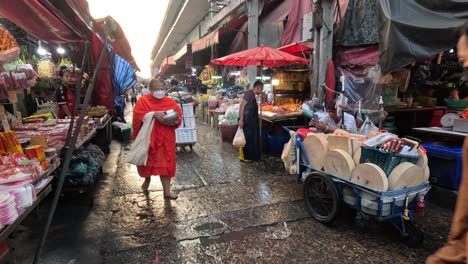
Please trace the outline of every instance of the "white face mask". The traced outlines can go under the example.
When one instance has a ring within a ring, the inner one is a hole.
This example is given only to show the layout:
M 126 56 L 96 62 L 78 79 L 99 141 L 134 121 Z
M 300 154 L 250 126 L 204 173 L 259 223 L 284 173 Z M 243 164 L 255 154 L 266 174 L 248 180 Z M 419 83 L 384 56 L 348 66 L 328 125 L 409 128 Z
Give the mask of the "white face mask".
M 153 96 L 158 99 L 160 99 L 164 97 L 166 92 L 167 91 L 162 90 L 158 90 L 153 92 Z

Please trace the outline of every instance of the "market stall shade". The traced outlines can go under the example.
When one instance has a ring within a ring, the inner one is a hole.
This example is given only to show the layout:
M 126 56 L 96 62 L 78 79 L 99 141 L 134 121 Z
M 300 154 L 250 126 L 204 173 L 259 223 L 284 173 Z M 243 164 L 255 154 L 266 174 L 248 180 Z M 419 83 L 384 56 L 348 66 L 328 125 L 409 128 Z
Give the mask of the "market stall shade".
M 256 66 L 277 67 L 289 65 L 294 64 L 308 64 L 308 60 L 276 49 L 261 45 L 261 46 L 243 51 L 226 56 L 221 58 L 215 59 L 210 62 L 221 65 L 244 66 Z
M 303 43 L 294 43 L 292 44 L 291 44 L 278 48 L 278 50 L 291 54 L 299 54 L 297 55 L 306 54 L 310 54 L 311 52 L 311 47 L 310 47 Z

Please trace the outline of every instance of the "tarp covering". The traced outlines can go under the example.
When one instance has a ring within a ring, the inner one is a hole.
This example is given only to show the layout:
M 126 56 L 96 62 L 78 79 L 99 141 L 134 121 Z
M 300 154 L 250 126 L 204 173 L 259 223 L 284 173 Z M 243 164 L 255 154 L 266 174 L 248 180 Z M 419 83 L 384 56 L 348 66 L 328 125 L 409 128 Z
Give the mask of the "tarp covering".
M 216 31 L 210 33 L 198 40 L 192 43 L 192 52 L 196 52 L 212 46 L 219 43 L 219 32 L 218 30 L 214 30 Z
M 123 113 L 125 104 L 123 94 L 129 89 L 137 83 L 135 72 L 136 74 L 136 69 L 132 66 L 125 60 L 114 52 L 109 47 L 108 51 L 109 61 L 109 66 L 111 70 L 111 75 L 112 79 L 114 100 L 114 105 Z
M 0 15 L 24 29 L 31 34 L 42 40 L 55 44 L 69 42 L 77 42 L 83 40 L 68 27 L 58 18 L 38 1 L 36 0 L 2 0 L 0 6 Z
M 377 4 L 378 0 L 349 0 L 349 1 L 345 15 L 344 22 L 340 31 L 340 37 L 339 41 L 342 46 L 357 46 L 374 44 L 378 43 L 378 20 L 377 15 L 378 11 Z
M 309 0 L 288 0 L 290 3 L 290 11 L 288 15 L 288 21 L 283 34 L 281 42 L 281 46 L 287 45 L 292 43 L 301 41 L 302 19 L 304 15 L 312 12 L 312 2 Z
M 383 73 L 387 73 L 393 70 L 404 66 L 410 64 L 416 60 L 429 57 L 455 46 L 457 41 L 453 32 L 456 28 L 464 23 L 468 18 L 468 1 L 460 0 L 433 0 L 429 1 L 425 0 L 379 0 L 379 45 L 380 63 Z

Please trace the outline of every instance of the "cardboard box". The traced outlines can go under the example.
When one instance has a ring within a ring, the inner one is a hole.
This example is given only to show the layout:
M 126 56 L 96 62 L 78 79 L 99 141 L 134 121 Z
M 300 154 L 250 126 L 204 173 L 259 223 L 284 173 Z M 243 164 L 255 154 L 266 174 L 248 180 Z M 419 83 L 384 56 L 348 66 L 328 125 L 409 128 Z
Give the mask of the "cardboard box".
M 456 119 L 454 120 L 453 131 L 464 132 L 468 133 L 468 119 L 463 119 L 459 118 L 461 119 Z

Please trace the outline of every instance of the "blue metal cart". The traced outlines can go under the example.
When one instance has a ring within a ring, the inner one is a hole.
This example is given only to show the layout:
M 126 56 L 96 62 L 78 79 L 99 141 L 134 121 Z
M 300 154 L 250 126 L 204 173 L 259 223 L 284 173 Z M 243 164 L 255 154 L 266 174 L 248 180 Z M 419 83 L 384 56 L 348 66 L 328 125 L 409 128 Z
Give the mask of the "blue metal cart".
M 322 223 L 329 223 L 333 221 L 340 211 L 343 205 L 350 207 L 355 210 L 362 220 L 367 220 L 374 219 L 378 221 L 390 221 L 394 227 L 398 230 L 403 240 L 410 246 L 416 246 L 422 243 L 424 236 L 423 232 L 416 227 L 413 223 L 413 214 L 418 201 L 424 201 L 430 188 L 429 182 L 414 187 L 393 191 L 379 191 L 336 176 L 314 168 L 310 165 L 310 161 L 302 143 L 303 139 L 296 133 L 297 171 L 297 182 L 304 184 L 304 198 L 307 209 L 309 213 L 313 218 Z M 298 127 L 284 127 L 288 133 Z M 360 221 L 361 225 L 365 223 Z

